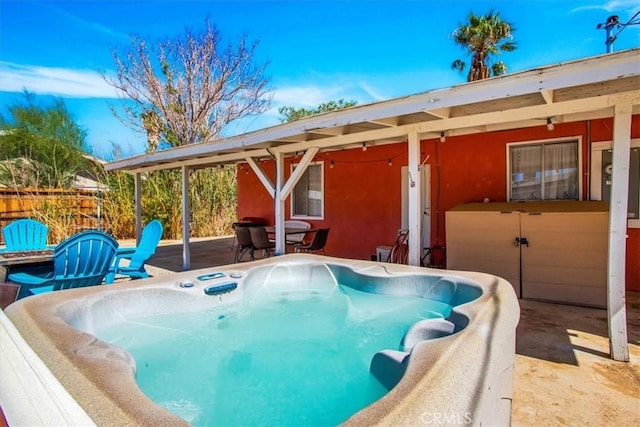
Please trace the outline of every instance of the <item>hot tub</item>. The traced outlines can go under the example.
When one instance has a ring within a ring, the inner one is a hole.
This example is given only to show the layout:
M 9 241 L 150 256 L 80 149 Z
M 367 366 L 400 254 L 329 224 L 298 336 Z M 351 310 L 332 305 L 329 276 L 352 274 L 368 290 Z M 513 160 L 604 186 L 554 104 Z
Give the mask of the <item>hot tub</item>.
M 399 425 L 437 424 L 508 424 L 510 419 L 516 328 L 519 316 L 518 304 L 511 285 L 502 279 L 487 274 L 427 269 L 400 265 L 296 254 L 211 269 L 187 272 L 113 285 L 70 290 L 24 299 L 10 306 L 2 318 L 2 368 L 3 386 L 0 391 L 0 403 L 10 425 L 92 422 L 98 425 L 188 425 L 187 421 L 149 398 L 136 383 L 136 372 L 144 368 L 127 350 L 98 338 L 111 329 L 135 324 L 141 318 L 213 312 L 228 325 L 232 320 L 222 314 L 247 305 L 247 301 L 262 301 L 272 297 L 276 303 L 310 294 L 313 300 L 329 299 L 345 306 L 345 317 L 363 316 L 353 293 L 389 297 L 403 311 L 403 305 L 433 301 L 441 310 L 432 315 L 414 318 L 389 346 L 377 349 L 369 356 L 365 374 L 385 388 L 382 396 L 362 409 L 337 421 L 346 425 L 369 425 L 376 423 Z M 382 300 L 363 317 L 374 317 L 391 304 Z M 233 402 L 247 411 L 252 411 L 252 402 Z M 169 331 L 157 333 L 156 341 L 169 340 Z M 316 396 L 318 406 L 323 404 L 323 395 Z

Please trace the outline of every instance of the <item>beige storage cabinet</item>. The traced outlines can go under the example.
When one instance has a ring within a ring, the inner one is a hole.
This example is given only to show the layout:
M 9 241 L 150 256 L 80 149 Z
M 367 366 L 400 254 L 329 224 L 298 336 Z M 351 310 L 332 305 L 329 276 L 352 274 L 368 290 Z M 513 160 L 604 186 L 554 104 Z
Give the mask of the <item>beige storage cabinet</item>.
M 472 203 L 459 205 L 446 213 L 447 268 L 457 270 L 479 271 L 493 274 L 504 278 L 512 284 L 518 297 L 523 298 L 597 307 L 606 307 L 608 225 L 608 204 L 601 202 L 559 202 L 494 203 Z

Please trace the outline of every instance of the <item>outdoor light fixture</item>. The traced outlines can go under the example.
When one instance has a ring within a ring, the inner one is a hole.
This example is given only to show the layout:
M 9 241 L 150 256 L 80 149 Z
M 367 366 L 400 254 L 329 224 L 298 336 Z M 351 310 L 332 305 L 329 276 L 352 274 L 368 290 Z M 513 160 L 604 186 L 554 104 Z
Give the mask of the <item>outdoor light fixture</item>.
M 546 120 L 546 126 L 548 131 L 553 131 L 555 127 L 554 126 L 550 117 L 549 116 Z
M 332 159 L 330 163 L 330 168 L 334 168 L 335 164 L 335 163 Z
M 388 166 L 392 166 L 392 160 L 390 159 L 388 159 Z
M 363 142 L 362 145 L 362 151 L 367 151 L 367 149 L 366 142 Z
M 440 142 L 444 143 L 446 140 L 445 133 L 443 130 L 440 135 Z

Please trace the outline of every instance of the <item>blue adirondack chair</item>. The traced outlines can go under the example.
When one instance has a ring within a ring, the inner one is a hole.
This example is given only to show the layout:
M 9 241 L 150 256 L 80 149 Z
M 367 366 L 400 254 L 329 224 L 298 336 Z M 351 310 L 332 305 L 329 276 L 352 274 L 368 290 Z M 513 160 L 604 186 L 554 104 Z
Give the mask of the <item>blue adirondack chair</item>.
M 40 267 L 32 270 L 24 269 L 14 272 L 9 272 L 8 281 L 19 284 L 26 289 L 21 289 L 19 297 L 71 288 L 100 285 L 112 264 L 118 248 L 118 243 L 111 235 L 97 230 L 87 230 L 74 235 L 59 244 L 54 250 L 53 268 Z
M 155 252 L 163 233 L 163 226 L 159 220 L 152 220 L 143 229 L 140 241 L 137 247 L 129 248 L 120 248 L 105 280 L 107 284 L 113 283 L 117 274 L 129 276 L 133 279 L 145 278 L 150 277 L 145 268 L 145 264 Z M 120 263 L 124 259 L 131 260 L 127 266 L 121 266 Z
M 47 245 L 48 227 L 44 224 L 38 221 L 31 219 L 20 219 L 10 223 L 2 228 L 3 235 L 6 246 L 6 251 L 25 251 L 46 249 Z

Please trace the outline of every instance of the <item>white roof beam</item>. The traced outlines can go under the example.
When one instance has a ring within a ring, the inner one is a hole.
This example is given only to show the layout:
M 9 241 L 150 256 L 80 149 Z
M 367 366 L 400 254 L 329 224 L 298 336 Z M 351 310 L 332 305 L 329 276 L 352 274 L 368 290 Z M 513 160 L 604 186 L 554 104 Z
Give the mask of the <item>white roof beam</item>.
M 395 116 L 396 117 L 391 117 L 376 119 L 368 120 L 365 122 L 391 127 L 398 126 L 399 124 L 399 117 Z
M 162 163 L 134 169 L 129 169 L 129 171 L 133 173 L 150 171 L 162 169 L 180 168 L 183 165 L 195 167 L 204 165 L 228 163 L 234 163 L 240 161 L 245 161 L 248 154 L 252 157 L 256 158 L 263 157 L 271 157 L 270 153 L 265 149 L 259 149 L 255 150 L 247 151 L 217 155 L 213 153 L 209 155 L 191 159 L 175 160 L 171 162 Z
M 562 120 L 563 116 L 570 117 L 580 116 L 580 119 L 593 119 L 613 116 L 611 108 L 614 99 L 619 99 L 618 95 L 604 96 L 560 102 L 548 105 L 544 104 L 505 111 L 499 111 L 432 121 L 389 128 L 379 129 L 304 142 L 292 143 L 271 148 L 271 152 L 291 153 L 298 151 L 305 151 L 311 144 L 322 149 L 352 144 L 356 145 L 365 141 L 374 141 L 389 140 L 406 137 L 409 130 L 416 129 L 425 137 L 437 137 L 441 131 L 451 131 L 458 129 L 455 134 L 469 134 L 468 129 L 473 129 L 490 131 L 508 129 L 514 126 L 510 123 L 518 122 L 518 127 L 540 125 L 544 124 L 544 118 L 553 116 L 557 118 L 555 122 Z M 193 166 L 230 162 L 243 161 L 247 155 L 255 158 L 270 156 L 266 148 L 248 151 L 218 155 L 214 153 L 190 160 L 179 160 L 129 170 L 135 172 L 174 168 L 178 168 L 185 164 Z M 633 95 L 640 98 L 640 91 L 635 91 L 625 95 L 635 106 L 634 111 L 638 112 L 638 102 L 633 100 Z M 532 117 L 539 117 L 542 122 L 538 123 Z
M 448 108 L 443 108 L 427 110 L 423 110 L 423 112 L 432 116 L 442 119 L 446 119 L 450 117 L 451 113 L 451 107 L 446 107 Z
M 338 126 L 340 127 L 330 128 L 322 128 L 310 130 L 308 132 L 310 133 L 322 135 L 336 136 L 345 134 L 346 126 Z
M 400 126 L 394 128 L 380 129 L 324 139 L 311 142 L 315 147 L 324 148 L 339 145 L 354 144 L 360 142 L 391 138 L 405 135 L 414 130 L 420 133 L 438 132 L 456 129 L 490 125 L 528 120 L 534 117 L 544 117 L 593 111 L 612 107 L 613 103 L 610 96 L 600 96 L 586 99 L 580 99 L 550 104 L 531 106 L 505 111 L 497 111 L 473 115 Z M 294 151 L 303 149 L 309 144 L 291 144 L 285 148 L 278 147 L 273 150 Z M 639 95 L 640 91 L 636 91 Z
M 553 99 L 554 91 L 552 90 L 541 90 L 540 93 L 544 100 L 546 104 L 551 104 L 553 103 Z

